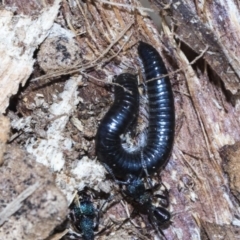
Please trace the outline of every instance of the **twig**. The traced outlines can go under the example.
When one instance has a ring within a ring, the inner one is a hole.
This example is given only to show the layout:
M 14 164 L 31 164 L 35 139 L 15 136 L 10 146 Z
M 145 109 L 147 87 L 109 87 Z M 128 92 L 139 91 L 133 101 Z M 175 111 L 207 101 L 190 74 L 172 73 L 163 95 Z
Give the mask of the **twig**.
M 63 232 L 54 234 L 54 235 L 49 237 L 49 238 L 46 239 L 48 240 L 59 240 L 63 238 L 69 231 L 69 229 L 65 229 Z
M 111 82 L 112 83 L 107 83 L 106 81 L 102 79 L 98 79 L 84 72 L 79 72 L 86 77 L 88 77 L 95 81 L 102 82 L 106 84 L 106 83 L 112 85 L 118 86 L 124 89 L 124 91 L 128 92 L 128 93 L 132 94 L 132 91 L 131 91 L 127 89 L 121 85 L 117 83 Z
M 177 148 L 179 152 L 182 157 L 183 161 L 184 159 L 184 163 L 187 167 L 188 165 L 188 169 L 190 168 L 191 170 L 194 174 L 201 184 L 203 184 L 203 180 L 205 180 L 198 176 L 199 174 L 198 175 L 194 168 L 189 161 L 188 162 L 184 155 L 182 151 L 178 148 L 176 147 Z
M 161 78 L 174 75 L 175 74 L 181 71 L 187 70 L 188 66 L 192 65 L 203 56 L 209 47 L 208 44 L 205 49 L 204 49 L 200 55 L 199 55 L 189 63 L 187 67 L 180 68 L 175 71 L 171 72 L 167 74 L 161 75 L 155 78 L 150 79 L 145 82 L 150 82 L 158 79 Z
M 38 81 L 36 80 L 44 79 L 61 76 L 62 75 L 71 74 L 91 68 L 97 65 L 98 64 L 97 62 L 103 58 L 115 44 L 119 41 L 132 26 L 134 22 L 130 22 L 124 29 L 110 45 L 105 49 L 101 55 L 94 60 L 90 62 L 83 65 L 77 65 L 72 69 L 71 69 L 68 71 L 66 71 L 66 69 L 52 73 L 48 74 L 32 79 L 31 82 Z
M 22 134 L 23 134 L 23 131 L 21 130 L 18 132 L 17 132 L 11 136 L 11 137 L 8 141 L 8 143 L 10 143 L 17 138 Z
M 125 210 L 127 214 L 127 219 L 129 219 L 131 223 L 132 223 L 134 227 L 139 228 L 141 227 L 139 226 L 131 219 L 131 214 L 130 216 L 129 210 L 127 204 L 125 204 L 122 200 L 121 203 L 125 209 Z
M 113 5 L 114 6 L 118 6 L 122 7 L 127 8 L 133 11 L 133 10 L 137 9 L 138 10 L 152 12 L 154 12 L 154 9 L 142 7 L 136 7 L 131 5 L 123 4 L 115 2 L 112 2 L 104 0 L 98 0 L 101 2 L 105 4 Z
M 119 35 L 105 50 L 100 56 L 91 62 L 88 68 L 91 67 L 93 67 L 94 63 L 98 61 L 105 56 L 114 45 L 120 40 L 131 27 L 133 24 L 133 22 L 132 22 L 128 24 L 125 28 Z
M 126 41 L 124 43 L 120 48 L 117 53 L 112 56 L 104 61 L 104 63 L 108 62 L 114 58 L 119 55 L 119 54 L 122 50 L 126 44 L 127 44 L 133 33 L 133 32 L 129 35 L 131 36 L 128 36 Z

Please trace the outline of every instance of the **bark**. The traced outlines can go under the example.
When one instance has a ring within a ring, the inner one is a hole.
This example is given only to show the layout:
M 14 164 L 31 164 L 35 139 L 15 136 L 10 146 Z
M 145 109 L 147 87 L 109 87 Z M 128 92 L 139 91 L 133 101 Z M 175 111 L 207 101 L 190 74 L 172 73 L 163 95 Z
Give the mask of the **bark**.
M 238 227 L 238 193 L 238 180 L 236 172 L 238 165 L 236 154 L 238 147 L 239 135 L 237 129 L 239 129 L 239 102 L 237 94 L 239 87 L 239 40 L 240 23 L 239 14 L 239 3 L 232 1 L 210 2 L 173 1 L 169 2 L 157 0 L 153 1 L 159 8 L 164 16 L 162 25 L 164 33 L 163 41 L 167 42 L 166 46 L 175 64 L 183 70 L 179 78 L 182 83 L 178 84 L 179 90 L 176 110 L 179 117 L 182 113 L 184 121 L 179 119 L 181 128 L 176 136 L 175 148 L 173 153 L 178 161 L 174 167 L 178 172 L 178 185 L 186 187 L 182 181 L 184 174 L 191 175 L 190 196 L 194 193 L 194 201 L 186 200 L 190 190 L 187 188 L 187 194 L 183 192 L 179 196 L 185 203 L 177 202 L 177 208 L 185 215 L 182 221 L 188 217 L 186 210 L 189 209 L 194 220 L 207 231 L 209 239 L 237 239 L 237 234 L 230 226 Z M 205 61 L 197 61 L 195 65 L 190 65 L 194 55 L 190 50 L 198 54 L 205 53 L 202 57 Z M 194 231 L 194 225 L 184 224 L 187 228 L 183 236 L 191 236 Z M 220 234 L 216 226 L 220 226 L 225 235 Z M 166 15 L 170 15 L 170 22 L 166 23 Z M 215 226 L 205 223 L 212 222 Z M 221 166 L 225 163 L 225 169 Z M 237 199 L 233 197 L 232 192 Z M 178 195 L 177 191 L 174 196 Z M 181 107 L 181 112 L 178 111 Z
M 58 11 L 60 1 L 55 1 L 51 7 L 44 9 L 44 4 L 39 8 L 38 1 L 34 2 L 32 6 L 28 8 L 29 4 L 18 1 L 13 2 L 9 1 L 9 7 L 7 0 L 5 9 L 1 9 L 0 27 L 0 54 L 2 61 L 0 70 L 1 82 L 0 95 L 1 93 L 0 112 L 4 113 L 8 104 L 11 95 L 16 94 L 18 90 L 19 84 L 25 85 L 26 82 L 33 70 L 34 61 L 33 56 L 34 52 L 40 43 L 43 41 L 47 34 L 49 29 L 52 25 Z M 30 15 L 21 16 L 22 11 L 27 13 Z M 7 6 L 13 11 L 7 11 Z M 18 16 L 13 16 L 15 11 Z M 35 11 L 30 11 L 35 7 Z
M 208 1 L 195 2 L 195 1 L 181 1 L 176 0 L 172 1 L 165 1 L 155 0 L 154 2 L 159 8 L 159 9 L 171 14 L 172 23 L 176 26 L 175 36 L 192 49 L 199 54 L 207 47 L 207 50 L 203 57 L 210 66 L 219 76 L 223 82 L 226 89 L 230 90 L 234 95 L 239 91 L 239 80 L 240 76 L 238 59 L 240 54 L 238 46 L 239 40 L 240 23 L 239 14 L 239 1 L 222 1 L 218 2 Z
M 175 142 L 172 154 L 166 167 L 159 173 L 169 192 L 172 217 L 170 227 L 162 229 L 167 239 L 236 239 L 240 216 L 239 209 L 239 163 L 238 156 L 240 137 L 238 133 L 240 122 L 239 113 L 240 65 L 239 61 L 240 11 L 239 2 L 232 0 L 213 1 L 171 0 L 152 0 L 151 8 L 160 13 L 161 21 L 161 33 L 159 34 L 148 14 L 138 1 L 119 0 L 109 3 L 103 0 L 87 1 L 58 1 L 31 1 L 31 5 L 17 1 L 5 1 L 0 11 L 1 17 L 0 40 L 0 51 L 2 62 L 0 70 L 0 83 L 3 87 L 0 96 L 0 112 L 7 112 L 12 128 L 8 145 L 18 145 L 51 170 L 55 178 L 55 182 L 65 196 L 70 204 L 76 190 L 82 190 L 86 185 L 95 193 L 94 204 L 99 205 L 98 197 L 103 201 L 111 194 L 118 196 L 120 192 L 118 187 L 110 178 L 105 176 L 104 168 L 96 160 L 94 140 L 99 122 L 105 114 L 113 100 L 112 89 L 114 76 L 123 72 L 138 72 L 140 83 L 143 75 L 137 52 L 137 44 L 140 39 L 153 45 L 161 54 L 168 69 L 174 92 L 176 117 Z M 145 215 L 138 215 L 129 221 L 129 213 L 134 207 L 123 200 L 122 203 L 111 203 L 101 217 L 100 230 L 104 230 L 95 239 L 154 239 L 157 235 Z M 146 128 L 147 123 L 145 99 L 142 93 L 142 104 L 139 116 L 136 137 Z M 28 81 L 9 102 L 9 98 L 17 92 L 20 82 L 23 86 Z M 154 181 L 158 180 L 158 176 L 152 176 Z M 56 234 L 52 239 L 61 239 Z M 5 146 L 6 136 L 3 142 Z

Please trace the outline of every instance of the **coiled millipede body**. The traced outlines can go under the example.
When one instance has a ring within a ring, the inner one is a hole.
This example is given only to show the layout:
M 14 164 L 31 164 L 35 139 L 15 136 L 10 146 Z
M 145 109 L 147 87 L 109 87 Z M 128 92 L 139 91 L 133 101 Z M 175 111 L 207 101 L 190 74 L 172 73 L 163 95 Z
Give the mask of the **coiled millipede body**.
M 162 59 L 156 49 L 144 42 L 140 42 L 138 48 L 138 52 L 143 64 L 145 71 L 145 82 L 148 96 L 149 108 L 149 121 L 147 137 L 145 146 L 141 147 L 134 151 L 129 151 L 123 147 L 120 136 L 125 133 L 136 119 L 139 107 L 139 95 L 136 76 L 127 73 L 119 75 L 115 82 L 123 87 L 115 86 L 115 102 L 102 120 L 98 129 L 96 140 L 96 148 L 98 159 L 110 169 L 116 177 L 123 178 L 128 174 L 139 176 L 143 173 L 143 167 L 150 174 L 154 173 L 164 166 L 170 154 L 173 145 L 174 137 L 175 119 L 174 102 L 170 79 L 166 76 L 161 76 L 168 74 Z

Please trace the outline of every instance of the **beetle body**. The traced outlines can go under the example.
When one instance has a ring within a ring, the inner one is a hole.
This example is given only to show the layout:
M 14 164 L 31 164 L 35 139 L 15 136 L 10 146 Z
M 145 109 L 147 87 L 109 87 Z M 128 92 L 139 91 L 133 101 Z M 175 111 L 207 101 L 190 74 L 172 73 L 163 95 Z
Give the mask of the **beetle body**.
M 71 213 L 72 222 L 74 222 L 74 224 L 78 231 L 82 233 L 82 238 L 85 240 L 94 240 L 94 230 L 96 230 L 98 226 L 98 213 L 90 199 L 90 196 L 87 194 L 82 192 L 81 195 L 82 199 L 79 200 L 77 196 L 76 198 L 73 205 Z
M 131 198 L 133 202 L 137 205 L 140 211 L 147 214 L 150 221 L 156 228 L 157 230 L 159 229 L 159 225 L 162 225 L 168 222 L 169 222 L 170 218 L 171 218 L 170 213 L 164 208 L 168 207 L 168 193 L 169 192 L 165 191 L 165 195 L 153 195 L 152 190 L 153 189 L 146 189 L 144 185 L 144 183 L 141 179 L 131 175 L 127 175 L 127 182 L 123 183 L 126 185 L 126 189 L 124 192 L 127 197 Z M 161 202 L 159 203 L 164 207 L 157 207 L 153 205 L 152 200 L 154 198 L 156 198 L 165 199 L 165 203 Z

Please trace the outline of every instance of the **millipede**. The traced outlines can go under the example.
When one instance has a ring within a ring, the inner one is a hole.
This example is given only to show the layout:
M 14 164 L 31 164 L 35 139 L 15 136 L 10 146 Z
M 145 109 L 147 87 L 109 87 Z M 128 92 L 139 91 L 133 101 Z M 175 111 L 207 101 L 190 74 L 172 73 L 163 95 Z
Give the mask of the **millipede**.
M 96 137 L 96 150 L 99 161 L 109 168 L 116 177 L 123 178 L 128 174 L 140 176 L 145 169 L 149 175 L 163 167 L 168 159 L 172 149 L 174 138 L 175 118 L 174 101 L 172 89 L 170 81 L 167 75 L 167 71 L 162 59 L 156 49 L 147 43 L 140 42 L 138 48 L 138 52 L 142 62 L 145 73 L 145 81 L 148 98 L 149 118 L 147 137 L 146 142 L 144 146 L 139 146 L 136 150 L 131 151 L 123 147 L 121 137 L 121 135 L 126 133 L 138 116 L 139 106 L 139 94 L 137 80 L 137 76 L 127 73 L 121 74 L 116 78 L 115 93 L 115 99 L 113 104 L 102 120 L 99 126 Z

